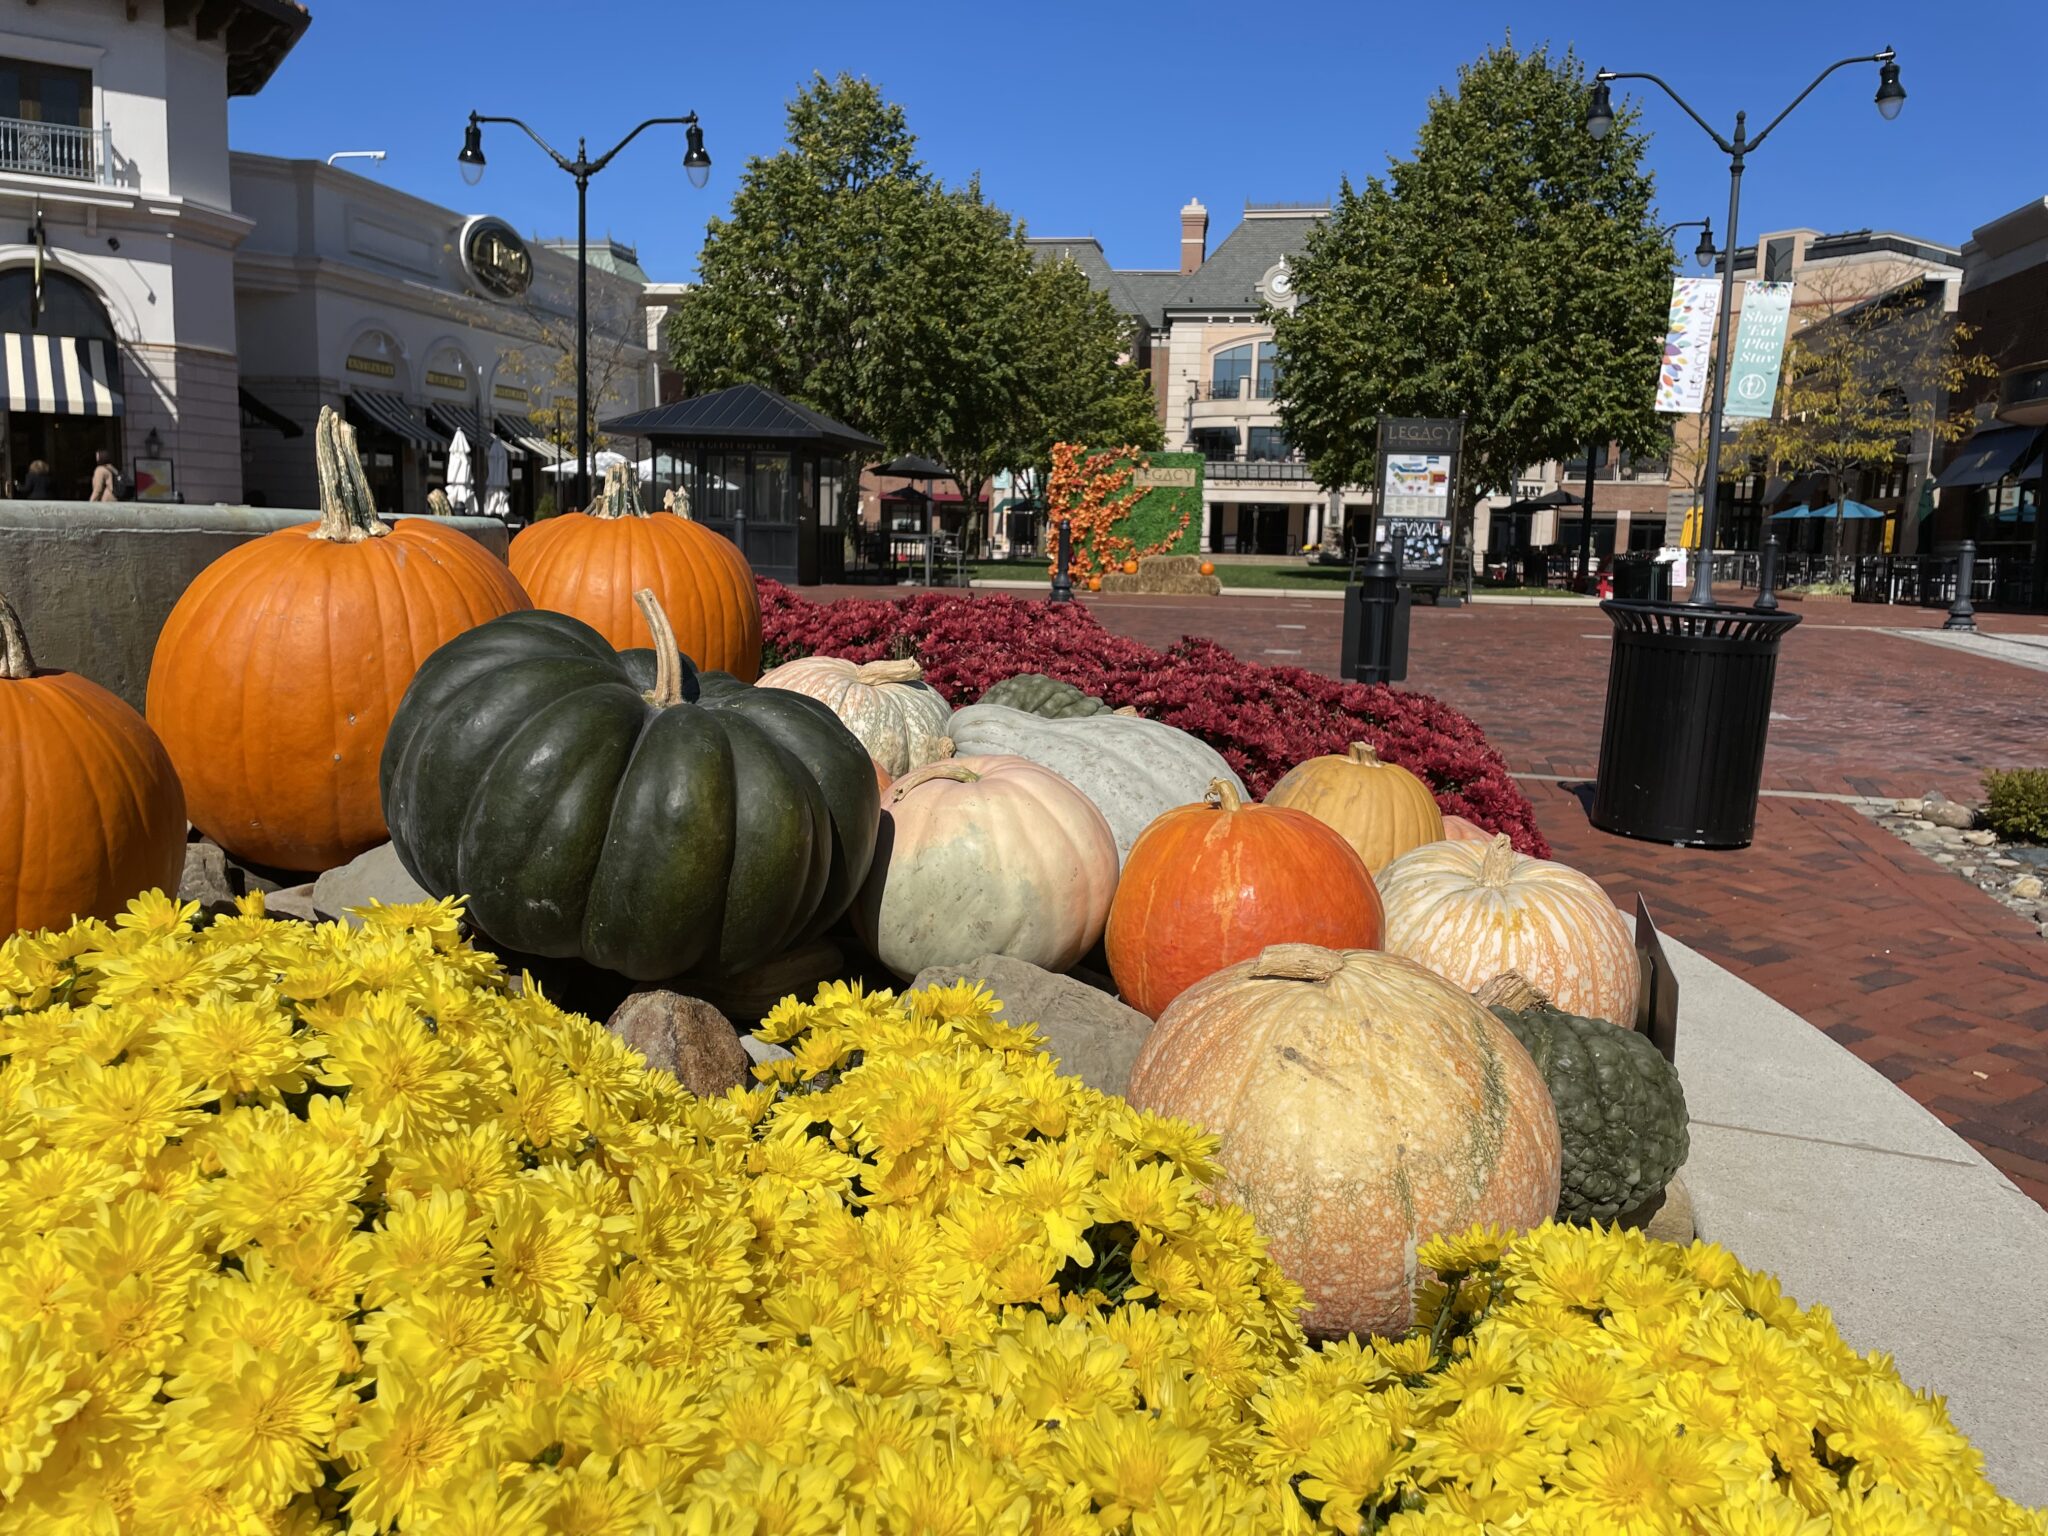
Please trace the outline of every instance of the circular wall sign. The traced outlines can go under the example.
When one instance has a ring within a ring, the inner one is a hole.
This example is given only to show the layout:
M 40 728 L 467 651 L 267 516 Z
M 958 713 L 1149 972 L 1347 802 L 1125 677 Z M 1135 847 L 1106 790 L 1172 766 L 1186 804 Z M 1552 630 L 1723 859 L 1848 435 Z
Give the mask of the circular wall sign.
M 489 216 L 475 216 L 465 224 L 458 244 L 464 270 L 479 289 L 491 296 L 506 300 L 515 299 L 527 292 L 532 280 L 532 259 L 524 243 L 513 228 L 503 220 Z

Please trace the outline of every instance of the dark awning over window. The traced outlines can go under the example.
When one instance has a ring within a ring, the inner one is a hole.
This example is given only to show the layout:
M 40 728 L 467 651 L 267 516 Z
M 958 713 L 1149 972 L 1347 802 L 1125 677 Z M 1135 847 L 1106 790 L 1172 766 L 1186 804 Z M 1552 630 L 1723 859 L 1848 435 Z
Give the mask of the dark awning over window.
M 446 449 L 447 439 L 435 433 L 402 397 L 392 392 L 356 388 L 348 398 L 373 422 L 418 447 L 427 450 Z
M 116 384 L 114 348 L 104 340 L 30 332 L 9 332 L 0 337 L 0 405 L 12 411 L 65 415 L 112 417 L 123 415 L 125 405 Z
M 480 453 L 488 437 L 477 410 L 470 406 L 433 401 L 428 404 L 429 413 L 443 430 L 449 434 L 451 442 L 453 433 L 459 429 L 468 438 L 472 453 Z
M 301 425 L 268 405 L 247 390 L 238 388 L 238 399 L 241 412 L 247 417 L 262 425 L 272 428 L 288 439 L 302 436 L 304 431 Z
M 1989 485 L 2007 477 L 2033 446 L 2040 433 L 2040 428 L 2003 425 L 1986 425 L 1978 428 L 1962 446 L 1956 457 L 1936 478 L 1937 489 L 1948 489 Z

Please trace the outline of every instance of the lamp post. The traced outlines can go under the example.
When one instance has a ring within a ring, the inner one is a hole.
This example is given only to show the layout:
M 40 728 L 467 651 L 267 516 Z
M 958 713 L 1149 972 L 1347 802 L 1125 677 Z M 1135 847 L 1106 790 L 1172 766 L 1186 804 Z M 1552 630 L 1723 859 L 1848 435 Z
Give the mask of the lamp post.
M 581 137 L 573 161 L 557 151 L 521 120 L 505 116 L 483 116 L 472 110 L 458 158 L 465 181 L 472 187 L 480 183 L 486 166 L 480 127 L 487 123 L 503 123 L 519 128 L 563 170 L 575 179 L 578 194 L 576 374 L 577 394 L 577 506 L 589 504 L 589 429 L 587 255 L 587 189 L 590 178 L 604 169 L 621 150 L 648 127 L 677 124 L 687 128 L 687 145 L 683 165 L 691 185 L 700 189 L 708 183 L 711 161 L 704 149 L 702 129 L 694 112 L 682 116 L 652 118 L 642 122 L 606 152 L 592 160 Z
M 1827 67 L 1754 138 L 1746 134 L 1746 112 L 1737 112 L 1733 141 L 1721 135 L 1665 81 L 1651 73 L 1598 70 L 1585 124 L 1592 138 L 1602 139 L 1614 124 L 1609 82 L 1619 79 L 1643 79 L 1657 86 L 1703 129 L 1730 161 L 1730 198 L 1725 237 L 1728 260 L 1720 297 L 1706 473 L 1701 510 L 1701 556 L 1688 602 L 1694 607 L 1712 606 L 1712 555 L 1716 531 L 1719 471 L 1733 288 L 1732 257 L 1737 245 L 1740 185 L 1747 158 L 1830 74 L 1852 65 L 1874 63 L 1881 65 L 1875 103 L 1883 119 L 1895 119 L 1905 100 L 1894 49 L 1888 47 L 1874 55 L 1845 58 Z

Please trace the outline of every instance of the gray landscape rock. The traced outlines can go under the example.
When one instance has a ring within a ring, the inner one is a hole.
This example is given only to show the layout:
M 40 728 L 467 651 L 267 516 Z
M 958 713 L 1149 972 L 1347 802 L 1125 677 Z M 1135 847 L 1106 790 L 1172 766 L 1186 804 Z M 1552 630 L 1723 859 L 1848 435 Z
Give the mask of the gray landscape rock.
M 315 887 L 312 882 L 297 886 L 284 888 L 265 893 L 265 914 L 275 918 L 294 919 L 315 924 L 330 920 L 330 915 L 318 909 L 314 895 Z
M 792 1058 L 792 1053 L 783 1046 L 763 1041 L 752 1035 L 741 1035 L 739 1041 L 742 1049 L 752 1063 L 757 1064 Z
M 2022 900 L 2036 900 L 2042 897 L 2044 890 L 2044 882 L 2039 876 L 2027 875 L 2014 880 L 2009 888 L 2011 895 Z
M 706 1001 L 655 988 L 630 995 L 612 1014 L 605 1027 L 625 1044 L 644 1055 L 650 1066 L 671 1073 L 689 1093 L 711 1098 L 750 1081 L 749 1056 L 727 1018 Z
M 1995 845 L 1997 839 L 1995 833 L 1985 829 L 1966 831 L 1963 835 L 1963 840 L 1970 845 L 1981 847 L 1989 847 Z
M 1976 825 L 1976 813 L 1973 808 L 1943 799 L 1938 801 L 1930 800 L 1923 804 L 1922 816 L 1939 826 L 1961 830 L 1968 830 Z
M 186 844 L 184 866 L 177 893 L 179 901 L 199 901 L 206 914 L 215 915 L 232 912 L 239 892 L 229 860 L 223 850 L 213 843 L 202 840 Z
M 389 841 L 318 877 L 312 887 L 315 906 L 323 913 L 359 926 L 361 920 L 349 915 L 350 909 L 378 902 L 387 905 L 401 905 L 433 899 L 404 869 Z
M 910 982 L 911 989 L 948 985 L 963 979 L 985 983 L 1004 1006 L 997 1016 L 1009 1022 L 1034 1024 L 1065 1070 L 1101 1092 L 1121 1095 L 1126 1090 L 1132 1065 L 1152 1025 L 1150 1020 L 1103 991 L 1072 978 L 1003 956 L 990 954 L 965 965 L 926 968 Z
M 1692 1242 L 1697 1234 L 1692 1198 L 1682 1174 L 1675 1174 L 1661 1194 L 1634 1210 L 1622 1213 L 1615 1219 L 1618 1226 L 1640 1230 L 1651 1239 L 1685 1246 Z

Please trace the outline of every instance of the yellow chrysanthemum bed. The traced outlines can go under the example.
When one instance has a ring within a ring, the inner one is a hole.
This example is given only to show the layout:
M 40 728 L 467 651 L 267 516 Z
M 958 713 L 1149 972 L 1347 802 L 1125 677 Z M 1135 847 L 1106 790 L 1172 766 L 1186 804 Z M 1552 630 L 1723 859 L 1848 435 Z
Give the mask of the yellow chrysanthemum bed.
M 2048 1532 L 2048 1522 L 1999 1499 L 1942 1409 L 1719 1249 L 1565 1228 L 1437 1241 L 1422 1259 L 1455 1278 L 1422 1298 L 1426 1326 L 1411 1339 L 1309 1347 L 1294 1319 L 1298 1300 L 1243 1213 L 1202 1200 L 1213 1143 L 1060 1075 L 1029 1032 L 993 1023 L 988 995 L 961 987 L 898 998 L 832 986 L 763 1027 L 795 1052 L 751 1092 L 695 1101 L 590 1022 L 560 1011 L 460 941 L 456 907 L 370 908 L 361 931 L 265 920 L 259 902 L 195 932 L 195 909 L 150 896 L 121 918 L 0 946 L 0 1530 L 44 1533 L 636 1533 L 1212 1533 L 1237 1532 L 1826 1533 Z

